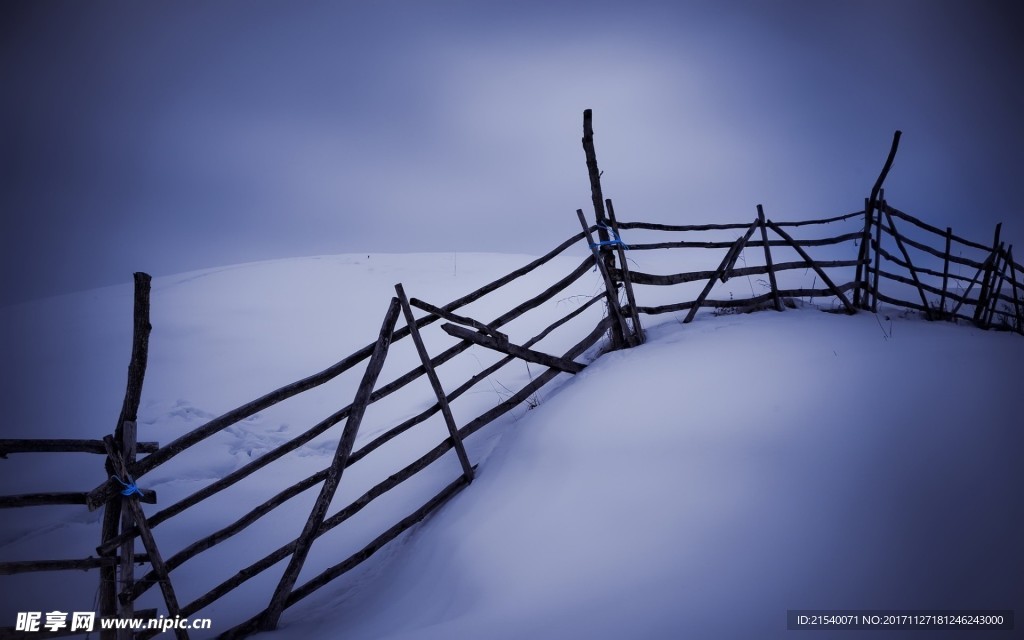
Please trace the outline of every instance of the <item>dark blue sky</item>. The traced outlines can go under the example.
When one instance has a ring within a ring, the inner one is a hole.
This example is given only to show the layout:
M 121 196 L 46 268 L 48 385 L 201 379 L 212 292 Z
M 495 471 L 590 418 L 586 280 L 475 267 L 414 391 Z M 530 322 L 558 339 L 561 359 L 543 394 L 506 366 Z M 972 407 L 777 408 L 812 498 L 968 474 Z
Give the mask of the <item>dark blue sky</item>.
M 3 303 L 127 281 L 136 269 L 157 275 L 242 261 L 341 252 L 473 251 L 542 252 L 577 230 L 574 209 L 590 204 L 580 140 L 582 109 L 594 108 L 598 155 L 606 189 L 622 219 L 685 222 L 750 220 L 759 201 L 776 219 L 836 214 L 859 209 L 883 161 L 895 128 L 905 133 L 886 193 L 894 206 L 987 243 L 995 222 L 1004 221 L 1004 238 L 1024 246 L 1024 53 L 1020 39 L 1024 18 L 1019 2 L 868 1 L 646 2 L 97 2 L 52 1 L 0 3 L 0 193 Z

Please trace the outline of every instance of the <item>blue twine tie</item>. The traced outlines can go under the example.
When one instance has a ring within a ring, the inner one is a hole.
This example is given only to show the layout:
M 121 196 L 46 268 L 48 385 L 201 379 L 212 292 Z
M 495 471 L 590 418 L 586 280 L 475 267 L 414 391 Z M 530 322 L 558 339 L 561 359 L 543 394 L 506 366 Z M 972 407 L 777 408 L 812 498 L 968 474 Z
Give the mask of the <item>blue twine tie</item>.
M 126 483 L 117 476 L 115 475 L 110 477 L 126 488 L 121 491 L 122 496 L 128 497 L 135 494 L 142 495 L 142 491 L 137 486 L 128 476 L 130 482 Z
M 628 245 L 623 242 L 615 230 L 609 226 L 602 223 L 600 223 L 595 226 L 610 233 L 613 238 L 609 240 L 596 242 L 597 243 L 590 243 L 590 247 L 593 249 L 603 246 L 619 246 L 626 250 L 630 249 Z

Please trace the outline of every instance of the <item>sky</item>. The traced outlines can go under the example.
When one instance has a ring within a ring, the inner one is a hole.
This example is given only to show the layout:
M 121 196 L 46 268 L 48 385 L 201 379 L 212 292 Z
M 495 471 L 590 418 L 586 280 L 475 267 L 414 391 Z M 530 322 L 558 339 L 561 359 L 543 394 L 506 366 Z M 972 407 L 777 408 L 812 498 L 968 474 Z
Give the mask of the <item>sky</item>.
M 686 223 L 752 220 L 759 202 L 774 219 L 820 217 L 861 209 L 898 128 L 904 133 L 885 191 L 893 206 L 978 241 L 989 242 L 999 221 L 1006 241 L 1024 245 L 1024 118 L 1024 50 L 1019 38 L 1024 12 L 1016 2 L 918 1 L 530 2 L 191 2 L 14 2 L 0 4 L 0 305 L 129 281 L 134 270 L 158 275 L 273 258 L 342 253 L 491 251 L 540 254 L 578 230 L 574 209 L 590 210 L 589 186 L 580 141 L 583 110 L 591 107 L 604 189 L 622 220 Z

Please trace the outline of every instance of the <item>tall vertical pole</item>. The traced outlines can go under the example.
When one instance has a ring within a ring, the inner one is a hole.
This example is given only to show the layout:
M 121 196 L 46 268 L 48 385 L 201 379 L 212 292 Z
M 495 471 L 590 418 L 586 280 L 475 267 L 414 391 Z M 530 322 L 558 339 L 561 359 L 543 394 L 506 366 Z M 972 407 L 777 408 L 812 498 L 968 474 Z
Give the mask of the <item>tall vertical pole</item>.
M 607 220 L 603 193 L 600 180 L 601 173 L 598 167 L 594 142 L 594 134 L 592 124 L 592 109 L 585 109 L 583 116 L 583 134 L 582 143 L 585 155 L 591 189 L 592 201 L 597 225 L 607 225 Z M 607 273 L 611 276 L 615 271 L 615 256 L 608 245 L 600 245 L 600 253 Z M 623 348 L 626 344 L 626 336 L 622 334 L 617 324 L 613 324 L 611 332 L 611 345 L 613 350 Z M 613 297 L 617 297 L 617 285 L 614 290 L 609 292 L 609 316 L 616 316 L 610 306 L 619 303 Z M 606 242 L 611 238 L 605 228 L 598 228 L 598 237 L 600 242 Z
M 902 132 L 898 129 L 894 134 L 889 153 L 881 171 L 872 188 L 869 199 L 869 207 L 873 212 L 878 206 L 879 196 L 879 192 L 883 185 L 888 173 L 892 166 L 898 147 Z
M 136 439 L 134 433 L 148 358 L 148 348 L 151 329 L 150 318 L 150 303 L 151 275 L 138 271 L 134 276 L 133 340 L 125 394 L 120 414 L 114 430 L 114 440 L 122 447 L 127 441 Z M 117 597 L 119 583 L 117 565 L 108 565 L 100 568 L 99 612 L 100 618 L 116 618 L 119 612 Z M 130 516 L 122 522 L 122 498 L 119 494 L 105 504 L 100 544 L 117 535 L 120 527 L 130 527 L 132 523 Z M 107 476 L 121 475 L 121 470 L 114 467 L 109 457 L 105 463 Z M 118 635 L 114 629 L 102 629 L 99 636 L 104 640 L 113 639 Z M 127 559 L 122 558 L 122 582 L 133 569 L 133 562 L 126 567 Z M 126 424 L 131 432 L 126 434 Z

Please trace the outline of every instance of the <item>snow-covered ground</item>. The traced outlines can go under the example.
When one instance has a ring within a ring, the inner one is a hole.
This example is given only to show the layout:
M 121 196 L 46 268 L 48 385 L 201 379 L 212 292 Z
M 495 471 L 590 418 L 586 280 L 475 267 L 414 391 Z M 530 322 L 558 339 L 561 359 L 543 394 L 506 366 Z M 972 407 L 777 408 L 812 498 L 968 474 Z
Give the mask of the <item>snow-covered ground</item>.
M 467 440 L 478 479 L 437 512 L 366 563 L 286 611 L 274 638 L 766 638 L 787 635 L 786 609 L 1024 609 L 1024 442 L 1020 375 L 1024 369 L 1024 338 L 925 320 L 897 311 L 836 315 L 806 307 L 744 315 L 703 313 L 687 326 L 670 315 L 647 319 L 649 342 L 634 350 L 605 354 L 575 378 L 564 374 L 541 392 L 536 409 L 522 407 Z M 411 295 L 441 305 L 525 263 L 527 256 L 469 254 L 321 256 L 238 266 L 154 279 L 151 353 L 140 415 L 140 439 L 165 442 L 258 395 L 321 369 L 373 340 L 396 281 Z M 99 437 L 111 431 L 120 406 L 131 333 L 131 289 L 124 285 L 0 309 L 6 364 L 3 376 L 4 437 Z M 144 506 L 151 514 L 299 433 L 350 401 L 362 369 L 358 367 L 332 383 L 246 420 L 144 477 L 139 485 L 157 490 L 160 504 Z M 340 432 L 340 424 L 294 454 L 153 530 L 165 557 L 230 522 L 277 491 L 327 465 Z M 188 602 L 298 534 L 315 496 L 315 487 L 221 546 L 185 564 L 171 575 L 182 603 Z M 98 513 L 64 507 L 8 510 L 0 524 L 0 560 L 90 556 L 99 540 Z M 299 584 L 359 548 L 459 475 L 452 453 L 316 542 Z M 94 572 L 1 576 L 0 626 L 13 626 L 16 611 L 91 610 L 98 575 Z M 22 454 L 0 462 L 0 493 L 89 489 L 105 479 L 98 456 Z M 442 440 L 444 423 L 436 416 L 346 470 L 333 511 Z M 573 269 L 583 257 L 568 256 L 459 312 L 487 322 Z M 281 562 L 198 616 L 213 618 L 215 634 L 261 610 L 284 566 Z M 539 372 L 517 361 L 453 404 L 461 426 Z M 433 403 L 428 383 L 423 379 L 369 409 L 360 442 Z M 590 273 L 550 304 L 505 328 L 520 343 L 602 289 Z M 582 337 L 601 316 L 599 304 L 537 346 L 558 354 Z M 448 389 L 498 357 L 475 348 L 438 370 Z M 381 384 L 418 364 L 409 339 L 394 344 Z M 424 334 L 433 355 L 455 342 L 434 325 Z M 138 606 L 162 606 L 154 588 Z M 930 637 L 966 637 L 956 633 L 927 632 Z M 864 631 L 870 639 L 902 636 Z

